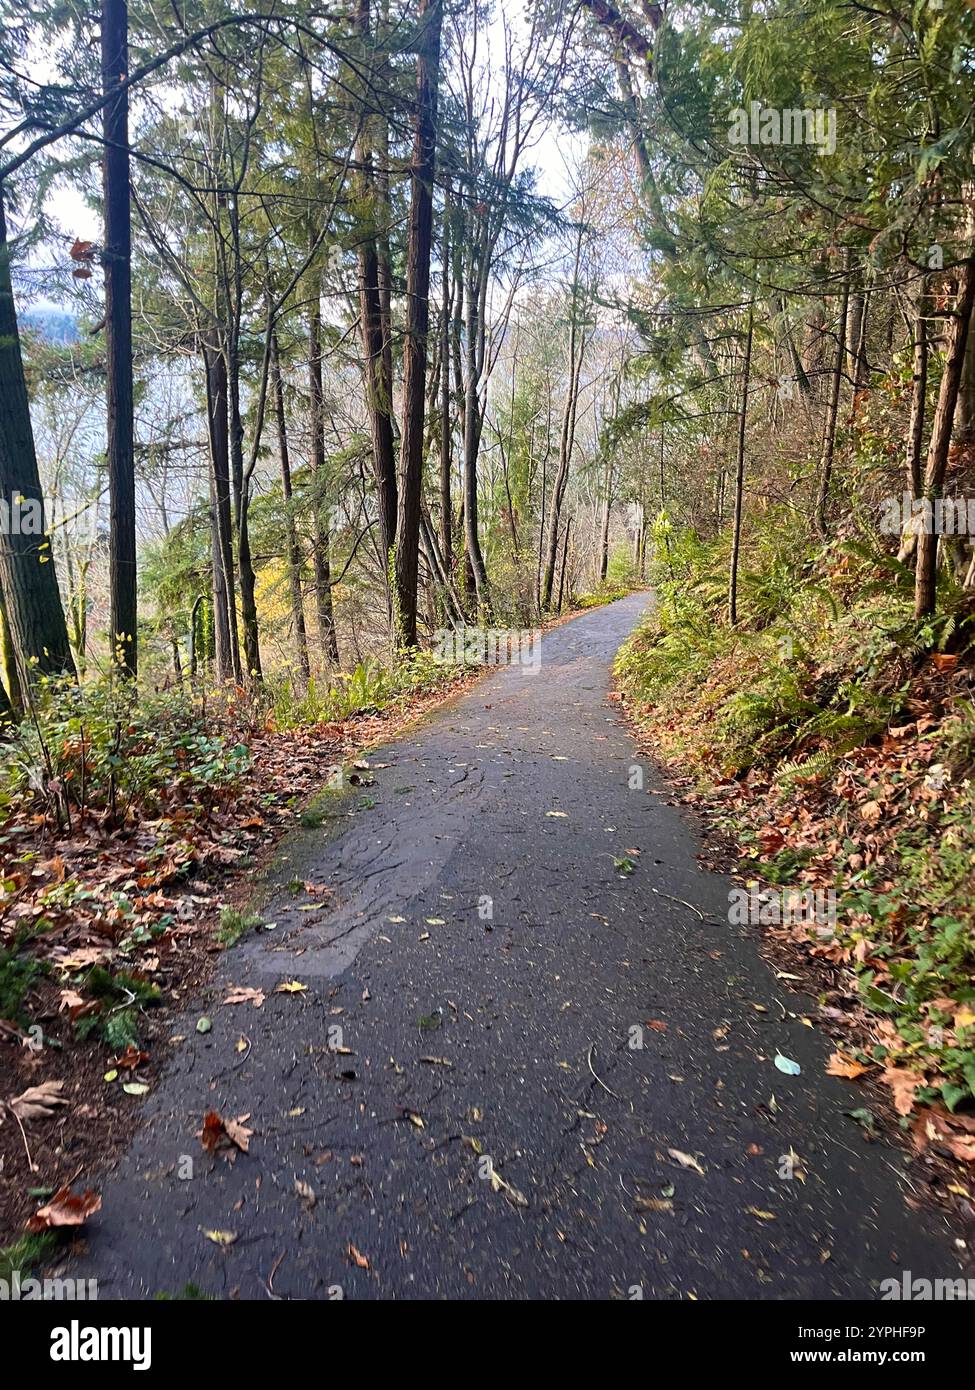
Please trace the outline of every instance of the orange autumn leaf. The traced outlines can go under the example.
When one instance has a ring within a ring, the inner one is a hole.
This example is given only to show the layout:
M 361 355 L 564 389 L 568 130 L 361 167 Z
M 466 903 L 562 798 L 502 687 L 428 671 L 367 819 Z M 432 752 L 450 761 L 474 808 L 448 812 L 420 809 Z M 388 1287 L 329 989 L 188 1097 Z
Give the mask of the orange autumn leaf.
M 840 1052 L 836 1051 L 831 1054 L 826 1070 L 827 1074 L 848 1079 L 855 1079 L 869 1070 L 868 1066 L 862 1064 Z
M 80 1195 L 72 1192 L 69 1186 L 64 1186 L 56 1192 L 49 1202 L 38 1210 L 26 1223 L 26 1229 L 31 1232 L 42 1232 L 49 1229 L 63 1227 L 80 1226 L 92 1215 L 101 1209 L 102 1203 L 101 1197 L 91 1189 L 87 1189 Z
M 249 1113 L 232 1120 L 225 1120 L 215 1111 L 210 1111 L 205 1115 L 203 1127 L 197 1134 L 205 1151 L 212 1154 L 223 1148 L 234 1147 L 245 1153 L 249 1151 L 249 1140 L 253 1131 L 246 1127 L 246 1122 L 250 1117 Z
M 114 1065 L 120 1068 L 135 1069 L 148 1059 L 149 1054 L 130 1044 L 124 1053 L 114 1059 Z
M 221 1115 L 214 1111 L 210 1111 L 205 1116 L 202 1130 L 198 1132 L 203 1149 L 207 1152 L 215 1152 L 226 1133 Z
M 907 1115 L 911 1112 L 917 1089 L 924 1084 L 925 1078 L 921 1075 L 908 1070 L 888 1066 L 883 1073 L 883 1079 L 891 1088 L 894 1094 L 894 1104 L 898 1114 Z

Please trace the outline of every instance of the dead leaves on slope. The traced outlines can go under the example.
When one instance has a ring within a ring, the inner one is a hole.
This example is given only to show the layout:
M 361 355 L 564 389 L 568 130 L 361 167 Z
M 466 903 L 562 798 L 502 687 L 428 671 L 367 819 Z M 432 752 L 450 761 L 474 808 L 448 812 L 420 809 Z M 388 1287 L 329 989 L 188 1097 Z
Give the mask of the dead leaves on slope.
M 951 1114 L 943 1107 L 937 1105 L 926 1109 L 918 1115 L 912 1128 L 912 1136 L 918 1150 L 923 1152 L 931 1144 L 948 1151 L 956 1160 L 966 1163 L 975 1163 L 975 1114 Z

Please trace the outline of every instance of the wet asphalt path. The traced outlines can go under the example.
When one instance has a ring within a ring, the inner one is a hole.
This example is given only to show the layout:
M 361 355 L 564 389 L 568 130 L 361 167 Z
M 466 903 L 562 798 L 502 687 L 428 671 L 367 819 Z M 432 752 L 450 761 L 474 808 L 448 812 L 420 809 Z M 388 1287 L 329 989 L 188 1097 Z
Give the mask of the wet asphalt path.
M 107 1175 L 79 1273 L 99 1277 L 101 1297 L 178 1295 L 190 1282 L 212 1297 L 351 1298 L 876 1298 L 879 1281 L 909 1268 L 915 1277 L 956 1277 L 959 1266 L 951 1234 L 941 1216 L 905 1205 L 899 1150 L 867 1142 L 845 1111 L 864 1103 L 855 1087 L 823 1075 L 831 1042 L 801 1020 L 814 1003 L 787 990 L 760 956 L 753 934 L 727 923 L 729 882 L 696 864 L 697 843 L 606 697 L 610 660 L 648 601 L 638 595 L 570 622 L 545 636 L 540 671 L 502 668 L 405 739 L 368 755 L 376 783 L 336 802 L 337 829 L 310 831 L 287 847 L 282 879 L 311 880 L 332 895 L 274 890 L 263 916 L 275 929 L 251 935 L 223 957 L 214 990 L 173 1032 L 186 1037 L 146 1106 L 141 1134 L 120 1169 Z M 250 1152 L 232 1163 L 205 1155 L 194 1135 L 209 1108 L 229 1117 L 250 1113 Z M 228 983 L 266 990 L 263 1008 L 222 1005 Z M 775 1069 L 776 1050 L 802 1065 L 796 1078 Z M 218 1247 L 204 1231 L 232 1232 L 234 1244 Z M 307 985 L 302 993 L 272 993 L 286 979 Z M 214 1022 L 205 1036 L 193 1028 L 201 1012 Z M 613 858 L 636 864 L 626 876 Z

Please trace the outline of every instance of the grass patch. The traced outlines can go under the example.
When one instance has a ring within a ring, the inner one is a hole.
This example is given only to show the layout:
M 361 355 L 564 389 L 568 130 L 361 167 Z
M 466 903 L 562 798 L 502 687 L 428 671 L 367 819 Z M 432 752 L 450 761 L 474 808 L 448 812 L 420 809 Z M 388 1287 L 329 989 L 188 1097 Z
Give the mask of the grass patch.
M 254 929 L 262 924 L 262 918 L 259 913 L 252 911 L 244 911 L 231 907 L 225 907 L 221 912 L 216 937 L 219 944 L 225 948 L 231 947 L 248 931 Z
M 22 1280 L 33 1276 L 34 1268 L 49 1258 L 57 1244 L 57 1238 L 53 1233 L 45 1232 L 37 1234 L 26 1234 L 10 1245 L 0 1249 L 0 1278 L 9 1286 L 14 1272 L 19 1271 Z

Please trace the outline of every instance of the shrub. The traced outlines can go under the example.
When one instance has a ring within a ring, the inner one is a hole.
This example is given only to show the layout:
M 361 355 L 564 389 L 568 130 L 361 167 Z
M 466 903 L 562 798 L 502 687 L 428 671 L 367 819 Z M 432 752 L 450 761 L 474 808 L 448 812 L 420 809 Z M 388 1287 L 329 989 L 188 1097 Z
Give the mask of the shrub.
M 181 689 L 165 692 L 139 691 L 138 699 L 128 684 L 101 677 L 78 684 L 63 679 L 38 682 L 32 718 L 25 719 L 0 748 L 0 812 L 6 812 L 27 800 L 54 811 L 58 818 L 70 818 L 72 808 L 113 812 L 122 816 L 136 805 L 147 814 L 158 814 L 171 803 L 204 811 L 222 790 L 234 786 L 250 763 L 248 749 L 215 731 L 213 710 Z

